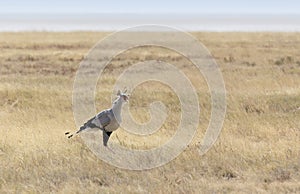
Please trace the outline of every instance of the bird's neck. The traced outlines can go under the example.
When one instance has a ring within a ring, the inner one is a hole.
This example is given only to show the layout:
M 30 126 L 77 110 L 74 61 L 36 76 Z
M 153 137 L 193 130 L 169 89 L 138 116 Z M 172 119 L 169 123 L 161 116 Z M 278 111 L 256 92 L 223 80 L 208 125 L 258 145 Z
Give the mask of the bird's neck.
M 121 112 L 121 110 L 123 102 L 122 103 L 121 99 L 116 100 L 113 104 L 112 109 L 114 113 L 115 114 L 117 114 L 114 116 L 118 116 L 116 117 L 120 116 Z

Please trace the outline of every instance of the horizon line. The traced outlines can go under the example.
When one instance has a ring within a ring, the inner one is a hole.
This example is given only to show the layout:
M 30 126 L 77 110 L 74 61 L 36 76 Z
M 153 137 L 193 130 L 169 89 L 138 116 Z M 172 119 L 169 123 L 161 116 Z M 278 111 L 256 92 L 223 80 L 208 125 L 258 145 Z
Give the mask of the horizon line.
M 210 15 L 235 15 L 233 16 L 242 15 L 262 15 L 260 16 L 267 15 L 295 15 L 300 16 L 300 13 L 254 13 L 256 12 L 250 13 L 231 13 L 227 12 L 219 13 L 192 13 L 172 12 L 163 12 L 151 13 L 131 12 L 3 12 L 0 15 L 7 15 L 9 14 L 26 15 L 28 14 L 33 15 L 37 14 L 42 15 L 52 15 L 59 14 L 66 15 L 70 14 L 71 15 L 75 14 L 82 15 L 107 15 L 105 14 L 114 15 L 124 15 L 122 14 L 129 15 L 176 15 L 195 15 L 199 16 Z

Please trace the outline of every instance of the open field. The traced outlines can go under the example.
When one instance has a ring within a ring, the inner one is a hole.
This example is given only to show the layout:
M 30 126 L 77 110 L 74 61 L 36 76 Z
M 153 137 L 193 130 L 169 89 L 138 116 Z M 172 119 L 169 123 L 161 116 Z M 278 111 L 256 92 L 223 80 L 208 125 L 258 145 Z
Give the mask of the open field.
M 69 140 L 65 138 L 64 132 L 75 128 L 72 109 L 72 92 L 75 75 L 80 63 L 91 47 L 107 34 L 98 32 L 79 32 L 59 33 L 38 32 L 0 33 L 0 193 L 38 193 L 42 192 L 79 193 L 145 193 L 231 193 L 300 193 L 300 33 L 193 33 L 209 49 L 219 65 L 224 77 L 227 93 L 227 112 L 223 128 L 218 140 L 212 149 L 202 157 L 198 153 L 198 147 L 210 119 L 210 95 L 204 78 L 180 55 L 163 49 L 143 48 L 133 49 L 117 56 L 105 69 L 101 87 L 96 95 L 96 104 L 99 110 L 110 107 L 112 87 L 118 75 L 129 66 L 139 61 L 155 59 L 171 62 L 187 74 L 191 81 L 197 88 L 197 92 L 200 99 L 201 113 L 198 131 L 191 145 L 179 156 L 168 164 L 151 170 L 139 171 L 124 170 L 112 166 L 95 157 L 79 137 Z M 157 83 L 145 83 L 134 90 L 131 97 L 130 108 L 137 121 L 145 122 L 149 119 L 148 104 L 153 101 L 160 100 L 167 106 L 169 115 L 161 130 L 149 137 L 140 137 L 128 134 L 122 128 L 111 136 L 111 143 L 139 149 L 159 146 L 172 136 L 180 115 L 180 105 L 176 96 L 169 88 Z

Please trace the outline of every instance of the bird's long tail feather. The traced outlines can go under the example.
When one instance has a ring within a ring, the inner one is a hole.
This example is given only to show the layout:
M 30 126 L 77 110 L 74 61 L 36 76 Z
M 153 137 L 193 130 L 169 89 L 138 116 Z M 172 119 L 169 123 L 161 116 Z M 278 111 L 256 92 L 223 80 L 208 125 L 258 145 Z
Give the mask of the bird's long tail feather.
M 69 132 L 65 132 L 65 135 L 69 138 L 71 138 L 75 135 L 79 133 L 88 128 L 92 128 L 97 127 L 96 125 L 91 122 L 96 118 L 94 117 L 92 118 L 86 122 L 83 126 L 81 126 L 79 130 L 73 133 Z
M 69 138 L 70 138 L 82 131 L 83 130 L 81 127 L 81 129 L 73 133 L 69 132 L 65 132 L 65 135 Z

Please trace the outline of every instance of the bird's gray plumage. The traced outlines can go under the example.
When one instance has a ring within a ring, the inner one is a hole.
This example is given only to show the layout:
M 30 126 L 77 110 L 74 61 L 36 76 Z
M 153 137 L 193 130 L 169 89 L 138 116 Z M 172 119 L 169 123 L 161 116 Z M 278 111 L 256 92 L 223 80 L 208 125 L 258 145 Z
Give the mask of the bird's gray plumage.
M 107 126 L 111 123 L 112 119 L 110 118 L 114 118 L 113 112 L 111 108 L 110 110 L 106 110 L 99 113 L 96 117 L 96 120 L 97 118 L 99 122 L 102 127 L 106 127 Z

